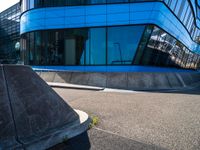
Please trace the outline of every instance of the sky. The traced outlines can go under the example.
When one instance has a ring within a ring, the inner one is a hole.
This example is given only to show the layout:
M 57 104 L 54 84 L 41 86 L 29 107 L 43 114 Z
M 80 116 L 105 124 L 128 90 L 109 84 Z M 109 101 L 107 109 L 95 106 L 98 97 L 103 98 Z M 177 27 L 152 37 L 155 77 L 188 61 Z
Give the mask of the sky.
M 2 12 L 4 10 L 8 8 L 14 4 L 16 4 L 16 3 L 20 1 L 18 0 L 0 0 L 0 12 Z

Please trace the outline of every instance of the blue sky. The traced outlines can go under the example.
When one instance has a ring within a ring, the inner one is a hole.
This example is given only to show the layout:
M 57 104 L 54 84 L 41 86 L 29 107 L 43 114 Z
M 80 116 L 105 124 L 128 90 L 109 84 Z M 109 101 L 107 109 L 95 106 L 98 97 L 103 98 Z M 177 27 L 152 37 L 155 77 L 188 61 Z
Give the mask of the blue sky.
M 0 0 L 0 12 L 8 8 L 14 4 L 15 4 L 20 1 L 18 0 Z

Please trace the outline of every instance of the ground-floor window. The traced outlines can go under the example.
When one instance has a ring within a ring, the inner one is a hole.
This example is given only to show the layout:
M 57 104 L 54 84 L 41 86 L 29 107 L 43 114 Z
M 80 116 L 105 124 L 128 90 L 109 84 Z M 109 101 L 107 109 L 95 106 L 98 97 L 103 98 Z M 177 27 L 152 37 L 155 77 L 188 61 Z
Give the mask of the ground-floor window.
M 108 64 L 111 65 L 121 65 L 128 64 L 128 65 L 132 64 L 136 51 L 145 28 L 145 26 L 128 26 L 124 27 L 109 27 L 107 31 L 107 41 L 108 59 Z
M 96 28 L 62 29 L 64 30 L 53 30 L 37 31 L 24 34 L 21 37 L 21 49 L 24 53 L 23 57 L 26 64 L 33 65 L 62 66 L 75 65 L 79 66 L 90 65 L 96 66 L 103 65 L 103 66 L 108 65 L 110 66 L 115 65 L 143 65 L 154 66 L 169 67 L 188 68 L 195 69 L 200 67 L 200 55 L 196 54 L 191 51 L 179 41 L 158 27 L 151 25 L 137 25 L 133 26 L 116 26 Z

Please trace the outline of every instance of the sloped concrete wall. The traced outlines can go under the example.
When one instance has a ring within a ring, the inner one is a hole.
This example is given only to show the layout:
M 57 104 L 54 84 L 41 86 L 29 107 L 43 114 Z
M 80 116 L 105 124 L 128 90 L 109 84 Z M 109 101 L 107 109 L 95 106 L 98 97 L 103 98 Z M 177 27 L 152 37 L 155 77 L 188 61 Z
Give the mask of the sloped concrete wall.
M 8 98 L 8 94 L 6 84 L 5 75 L 2 66 L 0 66 L 0 149 L 4 149 L 17 148 L 21 144 L 17 142 L 16 138 L 15 138 L 17 134 L 15 131 L 15 126 L 13 120 L 12 112 L 10 106 L 10 102 Z
M 123 73 L 125 72 L 113 73 L 85 72 L 38 72 L 38 73 L 45 81 L 50 82 L 70 83 L 75 84 L 94 86 L 109 88 L 129 89 L 134 90 L 147 90 L 168 89 L 175 89 L 192 86 L 198 83 L 200 84 L 200 73 L 196 73 L 177 72 L 176 73 L 170 72 L 165 73 L 155 72 L 149 73 L 151 72 L 131 72 Z
M 90 121 L 85 113 L 81 121 L 80 115 L 80 111 L 76 111 L 71 108 L 59 95 L 28 66 L 12 65 L 0 65 L 0 150 L 9 149 L 7 150 L 23 149 L 30 150 L 34 149 L 41 150 L 46 149 L 50 147 L 63 141 L 64 138 L 70 138 L 82 133 L 87 130 L 89 125 Z M 64 77 L 67 79 L 68 74 L 65 76 L 57 75 L 59 78 L 55 76 L 55 73 L 51 72 L 52 73 L 37 73 L 41 76 L 48 81 L 56 80 L 60 81 L 59 79 Z

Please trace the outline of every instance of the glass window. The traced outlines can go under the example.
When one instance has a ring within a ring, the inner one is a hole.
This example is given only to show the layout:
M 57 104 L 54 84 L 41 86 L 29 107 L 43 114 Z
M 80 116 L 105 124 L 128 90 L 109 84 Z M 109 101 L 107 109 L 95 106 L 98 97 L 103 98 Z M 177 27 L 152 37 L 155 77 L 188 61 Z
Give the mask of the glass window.
M 45 6 L 44 5 L 44 0 L 35 0 L 35 7 L 38 8 Z
M 163 66 L 165 66 L 166 60 L 168 56 L 166 51 L 167 45 L 166 41 L 167 35 L 165 32 L 156 27 L 155 27 L 153 31 L 150 40 L 149 38 L 149 42 L 144 52 L 143 57 L 143 62 L 142 60 L 141 64 L 146 65 Z
M 184 22 L 183 22 L 187 28 L 187 24 L 188 24 L 190 19 L 192 16 L 190 9 L 190 7 L 188 7 L 188 9 L 186 13 L 186 15 L 184 19 Z
M 43 36 L 43 40 L 41 44 L 41 48 L 42 50 L 41 55 L 41 59 L 40 66 L 41 64 L 54 65 L 63 65 L 64 63 L 63 57 L 64 51 L 63 42 L 64 36 L 64 32 L 63 30 L 59 30 L 57 31 L 44 31 L 42 35 Z
M 199 20 L 200 18 L 200 7 L 198 5 L 197 10 L 197 16 Z
M 106 29 L 104 28 L 91 28 L 89 31 L 89 37 L 86 43 L 86 64 L 89 65 L 105 65 L 106 63 Z
M 133 63 L 133 59 L 134 57 L 139 43 L 144 30 L 145 26 L 128 26 L 124 27 L 109 27 L 107 33 L 108 33 L 107 37 L 108 39 L 107 43 L 108 51 L 108 64 L 111 65 L 127 64 L 131 64 Z
M 55 64 L 56 60 L 55 61 L 56 57 L 55 59 L 56 52 L 55 43 L 55 32 L 53 31 L 47 31 L 47 35 L 46 33 L 47 38 L 47 42 L 45 46 L 47 47 L 47 61 L 48 65 L 55 65 L 56 63 Z
M 164 0 L 165 3 L 168 4 L 169 0 Z
M 30 8 L 29 9 L 35 8 L 34 7 L 34 0 L 30 0 Z
M 184 22 L 185 17 L 187 10 L 189 6 L 188 7 L 188 2 L 186 1 L 184 1 L 183 8 L 181 12 L 179 14 L 181 15 L 177 15 L 181 17 L 179 17 L 182 22 Z
M 64 64 L 67 65 L 84 65 L 85 61 L 85 52 L 87 44 L 88 38 L 88 29 L 73 29 L 69 30 L 66 30 L 65 34 L 64 45 Z
M 84 5 L 85 4 L 85 0 L 67 0 L 67 5 L 71 6 L 80 5 Z
M 190 18 L 187 23 L 186 26 L 188 30 L 189 32 L 191 28 L 194 20 L 192 15 L 191 14 Z
M 190 30 L 190 33 L 193 39 L 195 39 L 194 36 L 196 29 L 194 22 L 193 22 L 192 26 Z
M 106 3 L 106 0 L 87 0 L 87 3 L 85 4 L 102 4 Z
M 153 26 L 146 26 L 146 28 L 140 43 L 136 54 L 134 60 L 134 64 L 137 65 L 141 65 L 143 61 L 143 55 L 147 44 L 150 38 L 153 28 Z
M 21 7 L 22 11 L 22 12 L 27 10 L 27 0 L 23 0 L 22 3 L 22 9 Z
M 171 9 L 174 10 L 176 6 L 177 2 L 177 0 L 172 0 L 169 6 L 170 6 Z
M 126 2 L 130 2 L 127 0 L 107 0 L 107 3 L 115 3 Z
M 195 68 L 195 64 L 193 62 L 191 66 L 191 61 L 194 60 L 194 58 L 193 58 L 195 54 L 188 51 L 188 53 L 186 47 L 180 42 L 173 38 L 173 37 L 166 33 L 162 30 L 157 27 L 155 27 L 151 35 L 150 39 L 146 48 L 144 48 L 142 56 L 142 58 L 139 64 L 142 65 L 160 66 L 175 67 L 185 67 L 187 61 L 187 67 L 190 67 Z M 190 61 L 188 61 L 188 56 L 190 56 L 189 59 Z
M 182 13 L 185 2 L 184 0 L 178 0 L 177 3 L 175 10 L 175 13 L 179 18 L 181 13 Z
M 32 65 L 34 64 L 35 66 L 34 59 L 34 55 L 35 47 L 34 40 L 35 40 L 34 36 L 34 32 L 33 32 L 29 34 L 29 39 L 27 41 L 27 45 L 30 45 L 30 47 L 28 55 L 29 60 L 29 64 Z M 28 50 L 28 46 L 27 49 L 25 50 Z
M 55 2 L 55 6 L 65 6 L 67 4 L 66 0 L 54 0 Z
M 35 43 L 35 51 L 34 49 L 35 57 L 35 64 L 37 65 L 41 64 L 42 66 L 45 57 L 43 58 L 42 54 L 43 50 L 41 49 L 42 43 L 41 31 L 36 31 L 34 37 L 35 35 L 35 39 L 33 40 L 35 40 L 34 45 Z
M 191 68 L 195 69 L 199 64 L 199 55 L 196 54 L 187 49 L 183 44 L 161 29 L 152 25 L 147 26 L 124 26 L 101 28 L 86 28 L 74 29 L 58 30 L 38 31 L 25 34 L 22 35 L 22 50 L 27 52 L 24 53 L 25 59 L 25 63 L 31 65 L 50 65 L 54 66 L 59 65 L 134 65 L 144 65 L 161 66 L 174 67 Z

